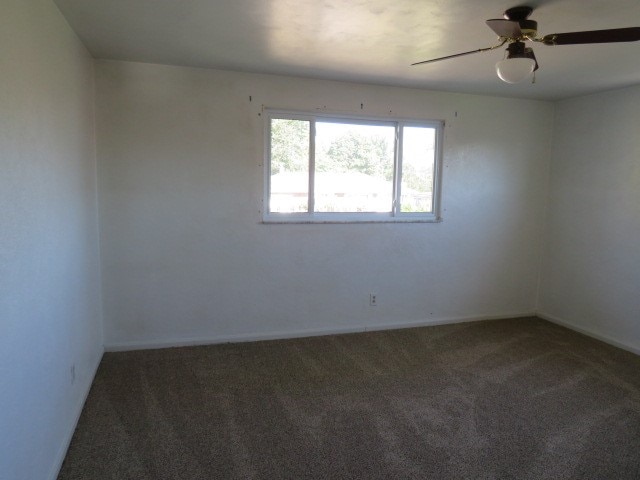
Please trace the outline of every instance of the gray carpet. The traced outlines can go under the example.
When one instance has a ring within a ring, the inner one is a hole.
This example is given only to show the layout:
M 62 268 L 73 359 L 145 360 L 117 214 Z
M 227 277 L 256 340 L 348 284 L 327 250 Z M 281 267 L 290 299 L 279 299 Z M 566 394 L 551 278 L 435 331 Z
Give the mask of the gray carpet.
M 640 479 L 640 357 L 535 318 L 479 322 L 401 330 L 287 340 L 105 354 L 58 479 L 324 479 L 333 478 L 394 479 L 568 479 Z

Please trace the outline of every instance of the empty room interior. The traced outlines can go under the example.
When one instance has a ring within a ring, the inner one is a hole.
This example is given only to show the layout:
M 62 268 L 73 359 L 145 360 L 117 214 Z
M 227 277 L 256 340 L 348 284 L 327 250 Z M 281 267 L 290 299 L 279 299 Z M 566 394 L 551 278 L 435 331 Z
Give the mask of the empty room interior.
M 442 479 L 640 478 L 640 3 L 635 0 L 534 0 L 519 4 L 505 1 L 439 0 L 244 0 L 238 1 L 108 0 L 0 0 L 0 52 L 0 476 L 1 480 L 285 478 Z

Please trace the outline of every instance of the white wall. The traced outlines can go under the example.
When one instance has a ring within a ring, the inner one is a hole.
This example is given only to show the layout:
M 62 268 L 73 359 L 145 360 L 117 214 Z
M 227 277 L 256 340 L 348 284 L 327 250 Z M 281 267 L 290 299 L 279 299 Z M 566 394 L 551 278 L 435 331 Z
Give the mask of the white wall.
M 168 345 L 346 330 L 530 313 L 534 312 L 548 173 L 553 105 L 548 103 L 311 80 L 100 60 L 97 64 L 98 157 L 101 198 L 105 335 L 106 348 L 129 348 L 147 345 Z M 261 106 L 341 112 L 446 120 L 442 224 L 261 225 L 263 127 Z M 368 292 L 378 293 L 379 307 L 368 306 Z
M 636 249 L 640 233 L 640 141 L 638 137 L 640 86 L 558 103 L 544 259 L 537 306 L 536 287 L 544 228 L 554 107 L 549 103 L 141 64 L 102 61 L 98 63 L 98 150 L 102 197 L 105 331 L 107 345 L 113 348 L 257 338 L 525 314 L 534 312 L 640 351 L 640 266 Z M 50 0 L 4 0 L 0 28 L 0 386 L 0 479 L 55 478 L 102 352 L 95 166 L 93 62 Z M 443 224 L 262 225 L 262 106 L 446 120 Z M 368 306 L 368 293 L 378 293 L 379 307 Z
M 95 165 L 93 62 L 50 0 L 3 0 L 0 19 L 0 478 L 13 480 L 54 479 L 102 352 L 102 337 L 99 296 L 98 246 Z M 74 363 L 76 378 L 72 385 L 71 369 Z
M 640 137 L 638 133 L 640 122 L 640 86 L 558 102 L 552 163 L 548 232 L 540 287 L 539 310 L 542 315 L 618 344 L 640 353 Z

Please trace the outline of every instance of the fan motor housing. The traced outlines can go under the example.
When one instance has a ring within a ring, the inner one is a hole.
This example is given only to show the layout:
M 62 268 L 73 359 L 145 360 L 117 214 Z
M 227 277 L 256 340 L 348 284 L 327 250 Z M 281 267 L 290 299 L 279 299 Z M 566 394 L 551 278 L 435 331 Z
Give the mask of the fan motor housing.
M 503 17 L 508 20 L 518 22 L 523 35 L 526 37 L 535 37 L 537 34 L 537 22 L 527 18 L 533 13 L 533 8 L 526 6 L 521 6 L 519 7 L 514 7 L 509 9 L 504 12 Z
M 515 7 L 508 9 L 504 12 L 503 17 L 508 20 L 514 21 L 518 21 L 525 20 L 530 16 L 533 11 L 533 7 L 523 6 Z
M 523 36 L 534 37 L 537 35 L 537 22 L 532 20 L 522 20 L 518 22 L 520 26 Z

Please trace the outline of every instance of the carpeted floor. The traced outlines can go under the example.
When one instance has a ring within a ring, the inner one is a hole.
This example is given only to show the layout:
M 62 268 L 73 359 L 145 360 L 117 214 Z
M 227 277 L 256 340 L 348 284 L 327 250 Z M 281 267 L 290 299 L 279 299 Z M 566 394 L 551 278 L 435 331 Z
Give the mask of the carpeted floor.
M 80 479 L 350 479 L 640 479 L 640 357 L 535 318 L 530 318 L 276 341 L 105 354 L 58 479 Z

